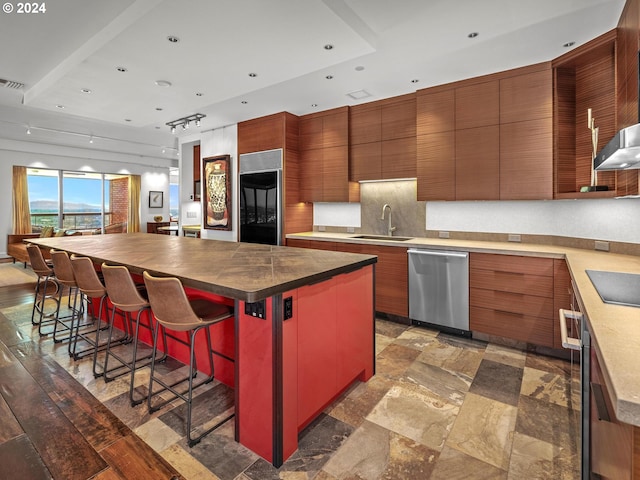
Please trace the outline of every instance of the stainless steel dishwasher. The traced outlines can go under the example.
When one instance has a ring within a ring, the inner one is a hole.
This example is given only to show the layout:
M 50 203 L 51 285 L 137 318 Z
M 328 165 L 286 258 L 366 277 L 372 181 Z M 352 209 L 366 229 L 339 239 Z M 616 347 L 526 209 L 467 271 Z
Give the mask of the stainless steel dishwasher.
M 469 263 L 468 252 L 459 252 L 440 250 L 408 249 L 409 291 L 409 317 L 415 325 L 434 326 L 439 329 L 460 335 L 471 336 L 469 329 Z

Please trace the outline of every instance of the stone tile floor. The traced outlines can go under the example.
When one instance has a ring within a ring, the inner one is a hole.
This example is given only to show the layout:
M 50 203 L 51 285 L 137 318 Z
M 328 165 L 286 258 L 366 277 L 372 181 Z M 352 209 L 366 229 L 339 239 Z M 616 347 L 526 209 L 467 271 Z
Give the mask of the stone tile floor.
M 145 404 L 131 408 L 128 399 L 128 375 L 107 383 L 92 376 L 90 359 L 70 360 L 65 345 L 55 345 L 46 339 L 37 341 L 79 382 L 173 466 L 187 479 L 254 480 L 285 479 L 293 480 L 420 479 L 579 479 L 577 450 L 578 426 L 574 409 L 577 399 L 570 396 L 571 366 L 569 362 L 486 342 L 456 337 L 435 331 L 378 320 L 376 324 L 377 373 L 367 384 L 355 384 L 300 434 L 299 450 L 278 470 L 233 440 L 233 422 L 228 422 L 191 449 L 186 445 L 181 401 L 177 401 L 149 416 Z M 201 388 L 194 412 L 194 424 L 205 426 L 232 409 L 233 390 L 217 382 Z M 29 322 L 30 309 L 23 305 L 1 310 L 7 317 L 20 323 L 23 334 L 38 340 L 37 331 Z M 136 375 L 137 395 L 145 395 L 149 369 L 142 369 Z M 162 368 L 167 376 L 181 375 L 185 367 L 170 359 Z

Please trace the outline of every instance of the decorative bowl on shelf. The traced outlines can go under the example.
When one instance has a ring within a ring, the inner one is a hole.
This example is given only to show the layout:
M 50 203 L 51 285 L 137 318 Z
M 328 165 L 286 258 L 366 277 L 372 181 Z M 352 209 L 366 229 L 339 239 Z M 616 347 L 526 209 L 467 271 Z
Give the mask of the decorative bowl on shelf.
M 157 215 L 153 217 L 154 221 L 160 223 L 158 222 L 162 222 L 163 218 L 163 216 L 159 215 Z

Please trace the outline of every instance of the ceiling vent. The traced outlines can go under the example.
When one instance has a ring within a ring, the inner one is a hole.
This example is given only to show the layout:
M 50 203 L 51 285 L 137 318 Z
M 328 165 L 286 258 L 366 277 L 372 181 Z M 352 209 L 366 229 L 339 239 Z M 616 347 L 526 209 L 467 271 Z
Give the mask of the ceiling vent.
M 22 83 L 8 80 L 0 78 L 0 87 L 4 87 L 18 90 L 24 88 L 25 85 Z
M 370 96 L 371 96 L 371 94 L 364 90 L 360 90 L 352 92 L 345 94 L 354 100 L 358 100 L 366 98 Z

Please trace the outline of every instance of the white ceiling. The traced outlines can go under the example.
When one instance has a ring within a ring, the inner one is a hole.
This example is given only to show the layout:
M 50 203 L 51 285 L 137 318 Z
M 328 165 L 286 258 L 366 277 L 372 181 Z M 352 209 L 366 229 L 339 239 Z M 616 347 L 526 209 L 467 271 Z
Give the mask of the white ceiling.
M 34 14 L 0 13 L 0 78 L 24 84 L 23 88 L 0 87 L 0 138 L 119 151 L 163 158 L 173 155 L 171 149 L 161 155 L 159 147 L 175 147 L 177 142 L 165 123 L 198 112 L 206 115 L 198 132 L 285 110 L 297 115 L 394 96 L 439 84 L 550 60 L 617 26 L 625 0 L 315 0 L 58 0 L 45 3 L 47 12 Z M 371 95 L 364 100 L 353 100 L 345 94 L 363 89 Z M 170 82 L 170 87 L 156 86 L 158 79 Z M 167 36 L 177 36 L 180 42 L 170 43 Z M 572 48 L 563 47 L 566 42 L 576 42 Z M 474 38 L 467 37 L 472 31 L 480 34 Z M 193 128 L 179 134 L 194 134 Z

